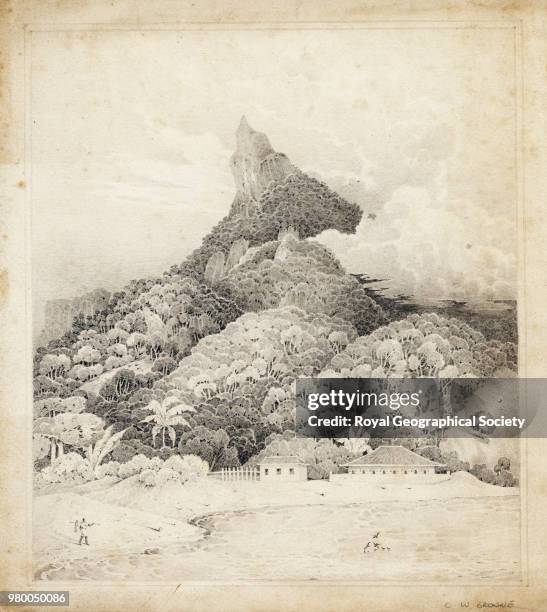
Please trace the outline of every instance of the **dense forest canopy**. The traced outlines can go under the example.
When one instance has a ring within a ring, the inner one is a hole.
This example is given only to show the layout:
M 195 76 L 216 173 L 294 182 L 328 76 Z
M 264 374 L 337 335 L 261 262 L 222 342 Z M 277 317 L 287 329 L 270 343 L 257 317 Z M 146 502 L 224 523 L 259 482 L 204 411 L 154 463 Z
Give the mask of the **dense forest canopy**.
M 213 228 L 196 251 L 159 277 L 135 280 L 113 295 L 99 311 L 76 316 L 69 331 L 36 350 L 34 358 L 35 468 L 49 470 L 68 454 L 74 471 L 92 466 L 94 475 L 106 473 L 100 464 L 132 465 L 155 459 L 167 461 L 176 456 L 197 455 L 213 469 L 243 464 L 269 452 L 292 448 L 291 433 L 294 428 L 295 380 L 301 376 L 493 376 L 516 370 L 516 346 L 504 338 L 489 339 L 460 319 L 425 313 L 401 317 L 395 310 L 383 308 L 355 277 L 347 274 L 331 252 L 312 239 L 326 229 L 352 234 L 361 220 L 362 210 L 284 160 L 257 198 L 239 191 L 228 215 Z M 315 473 L 322 478 L 357 451 L 332 441 L 305 442 L 301 455 L 308 459 L 315 453 Z M 174 460 L 170 470 L 190 469 Z

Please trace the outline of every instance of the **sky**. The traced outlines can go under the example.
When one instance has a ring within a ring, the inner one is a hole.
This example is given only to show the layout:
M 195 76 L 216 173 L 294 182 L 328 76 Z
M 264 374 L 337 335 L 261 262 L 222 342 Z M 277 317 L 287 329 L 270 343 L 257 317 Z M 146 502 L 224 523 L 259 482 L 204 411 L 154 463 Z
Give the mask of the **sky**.
M 320 178 L 364 209 L 363 222 L 350 238 L 329 230 L 318 238 L 338 256 L 348 271 L 388 279 L 393 290 L 423 299 L 515 299 L 516 289 L 516 214 L 514 64 L 513 33 L 511 29 L 374 29 L 354 30 L 237 30 L 34 32 L 32 38 L 30 109 L 31 114 L 32 286 L 35 331 L 42 327 L 44 306 L 49 299 L 74 297 L 97 287 L 116 290 L 132 279 L 157 274 L 182 260 L 200 244 L 202 238 L 227 211 L 236 192 L 228 163 L 235 146 L 235 131 L 243 113 L 253 128 L 266 133 L 275 149 L 283 152 L 302 170 Z

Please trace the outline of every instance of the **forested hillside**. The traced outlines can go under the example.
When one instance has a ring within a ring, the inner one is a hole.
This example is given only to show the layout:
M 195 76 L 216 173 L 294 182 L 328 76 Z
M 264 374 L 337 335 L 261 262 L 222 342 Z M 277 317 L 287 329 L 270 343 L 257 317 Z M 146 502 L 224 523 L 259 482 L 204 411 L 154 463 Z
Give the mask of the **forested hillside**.
M 173 455 L 198 455 L 213 469 L 244 464 L 277 440 L 285 439 L 294 426 L 294 380 L 300 376 L 332 375 L 371 376 L 409 375 L 491 376 L 502 370 L 517 368 L 514 344 L 489 340 L 461 320 L 424 314 L 394 322 L 354 276 L 348 275 L 331 252 L 312 239 L 326 229 L 352 234 L 361 220 L 362 209 L 338 196 L 323 183 L 297 170 L 284 155 L 274 152 L 265 136 L 251 129 L 245 122 L 238 131 L 238 149 L 231 162 L 238 191 L 230 210 L 189 257 L 159 277 L 135 280 L 111 296 L 106 306 L 90 316 L 78 315 L 68 333 L 36 349 L 34 363 L 35 429 L 35 469 L 77 470 L 103 474 L 102 466 L 128 463 L 137 455 L 167 459 Z M 336 457 L 347 460 L 348 450 L 326 440 L 319 447 L 329 466 L 336 467 Z M 59 467 L 68 452 L 72 467 Z M 316 471 L 324 477 L 326 466 Z

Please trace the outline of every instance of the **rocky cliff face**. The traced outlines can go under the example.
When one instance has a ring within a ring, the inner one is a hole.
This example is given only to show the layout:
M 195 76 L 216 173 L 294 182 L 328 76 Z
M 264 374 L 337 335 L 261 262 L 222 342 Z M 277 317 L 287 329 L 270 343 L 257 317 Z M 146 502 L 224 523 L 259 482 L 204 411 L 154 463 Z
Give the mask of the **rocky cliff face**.
M 236 133 L 237 147 L 231 158 L 231 167 L 237 189 L 234 205 L 256 203 L 269 183 L 281 181 L 288 176 L 299 172 L 297 168 L 291 163 L 285 154 L 275 151 L 271 145 L 268 138 L 264 133 L 258 132 L 250 127 L 245 117 L 242 117 L 240 124 Z
M 43 346 L 52 339 L 60 337 L 70 329 L 74 320 L 77 315 L 82 314 L 87 317 L 106 307 L 110 298 L 111 293 L 103 289 L 97 289 L 82 296 L 71 299 L 60 299 L 49 300 L 45 306 L 45 315 L 44 326 L 40 335 L 37 341 L 37 346 Z

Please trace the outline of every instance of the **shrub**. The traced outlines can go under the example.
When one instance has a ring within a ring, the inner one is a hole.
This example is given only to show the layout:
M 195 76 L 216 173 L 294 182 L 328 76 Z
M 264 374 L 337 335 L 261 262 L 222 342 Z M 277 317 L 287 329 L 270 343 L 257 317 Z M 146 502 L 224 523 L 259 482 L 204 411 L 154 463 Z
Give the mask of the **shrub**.
M 455 451 L 449 451 L 451 452 L 441 454 L 440 462 L 445 464 L 449 472 L 453 473 L 459 471 L 470 471 L 470 467 L 469 463 L 465 461 L 461 461 Z
M 510 471 L 502 471 L 496 474 L 494 484 L 498 486 L 505 487 L 510 487 L 517 486 L 516 480 Z
M 170 457 L 167 461 L 163 462 L 160 458 L 156 457 L 149 459 L 141 455 L 137 455 L 128 463 L 120 466 L 118 474 L 122 478 L 138 474 L 137 481 L 147 487 L 162 486 L 168 482 L 179 482 L 183 484 L 190 481 L 194 481 L 207 475 L 209 468 L 208 464 L 197 456 L 191 455 L 186 455 L 182 457 L 176 455 Z
M 163 460 L 159 457 L 154 457 L 149 460 L 149 468 L 155 471 L 156 471 L 160 470 L 163 466 Z
M 176 471 L 179 476 L 182 483 L 193 481 L 206 476 L 209 470 L 209 466 L 207 462 L 203 460 L 199 457 L 194 455 L 186 455 L 182 456 L 174 455 L 165 462 L 164 467 Z
M 131 443 L 135 442 L 133 440 L 127 441 L 122 440 L 118 446 L 112 451 L 111 455 L 113 459 L 121 464 L 129 462 L 136 454 L 136 447 Z
M 207 462 L 194 455 L 185 455 L 182 459 L 185 469 L 181 474 L 181 480 L 183 483 L 187 481 L 193 481 L 206 476 L 209 470 L 209 466 Z
M 118 477 L 119 471 L 120 463 L 116 461 L 112 461 L 99 465 L 96 472 L 98 478 L 102 478 L 108 476 Z
M 510 487 L 517 486 L 518 482 L 510 471 L 511 465 L 510 459 L 506 457 L 500 457 L 494 469 L 495 475 L 496 473 L 494 484 L 504 487 Z
M 164 447 L 160 449 L 155 449 L 156 453 L 155 457 L 158 457 L 164 461 L 167 461 L 170 457 L 174 456 L 178 456 L 178 450 L 175 446 L 175 448 L 168 447 Z
M 511 467 L 511 463 L 509 458 L 505 457 L 500 457 L 494 469 L 495 473 L 499 473 L 505 470 L 505 471 L 509 471 Z
M 146 469 L 139 473 L 138 477 L 138 481 L 146 487 L 152 487 L 156 486 L 156 472 L 150 469 Z
M 180 482 L 180 476 L 178 472 L 174 470 L 164 466 L 156 473 L 155 486 L 162 486 L 168 482 Z
M 44 480 L 50 483 L 65 483 L 78 484 L 86 482 L 93 479 L 94 477 L 90 469 L 89 462 L 76 452 L 70 452 L 58 458 L 49 466 L 44 469 L 41 473 Z
M 435 462 L 442 462 L 442 454 L 439 448 L 435 446 L 426 446 L 417 449 L 415 452 L 425 458 Z
M 137 455 L 143 455 L 148 458 L 152 458 L 158 454 L 158 450 L 151 447 L 151 446 L 144 444 L 140 439 L 130 439 L 126 440 L 124 439 L 112 452 L 112 459 L 120 462 L 121 463 L 126 463 L 128 462 Z
M 505 487 L 514 487 L 518 486 L 518 481 L 509 470 L 510 466 L 510 459 L 503 457 L 498 460 L 498 461 L 493 470 L 489 468 L 484 464 L 476 464 L 471 468 L 470 472 L 480 480 L 487 483 Z
M 180 474 L 184 471 L 184 463 L 183 458 L 179 455 L 173 455 L 168 459 L 164 462 L 164 468 L 168 468 Z
M 496 477 L 496 475 L 493 470 L 489 469 L 485 464 L 475 464 L 470 472 L 480 480 L 489 484 L 494 484 Z
M 139 454 L 133 457 L 129 462 L 119 465 L 118 476 L 123 479 L 130 477 L 140 473 L 144 470 L 150 469 L 150 460 L 145 455 Z

